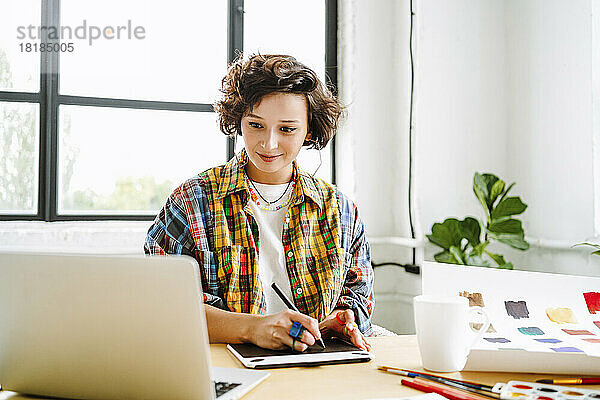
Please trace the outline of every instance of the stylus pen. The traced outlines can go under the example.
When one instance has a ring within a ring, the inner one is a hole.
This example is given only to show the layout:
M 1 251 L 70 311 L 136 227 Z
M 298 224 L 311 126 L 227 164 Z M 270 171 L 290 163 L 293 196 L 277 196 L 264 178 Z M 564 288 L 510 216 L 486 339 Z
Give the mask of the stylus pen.
M 297 312 L 300 312 L 290 299 L 286 296 L 275 282 L 273 282 L 271 286 L 276 293 L 288 308 L 293 310 Z M 320 338 L 321 339 L 317 339 L 317 343 L 324 349 L 325 345 L 322 339 Z

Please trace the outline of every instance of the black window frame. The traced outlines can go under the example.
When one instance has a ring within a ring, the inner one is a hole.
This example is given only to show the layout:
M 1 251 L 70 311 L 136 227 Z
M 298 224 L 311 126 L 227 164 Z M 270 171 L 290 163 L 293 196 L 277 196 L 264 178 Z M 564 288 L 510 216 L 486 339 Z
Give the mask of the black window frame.
M 16 102 L 39 104 L 39 156 L 38 209 L 36 214 L 0 214 L 0 221 L 28 220 L 33 221 L 88 221 L 95 220 L 145 221 L 154 220 L 154 215 L 106 214 L 58 214 L 58 199 L 57 195 L 58 183 L 58 111 L 60 105 L 70 105 L 136 109 L 201 112 L 214 112 L 212 104 L 140 100 L 96 97 L 63 95 L 59 93 L 59 70 L 60 52 L 40 52 L 40 87 L 37 93 L 30 92 L 0 91 L 0 102 Z M 337 51 L 338 9 L 337 0 L 325 0 L 325 74 L 327 82 L 337 95 Z M 243 49 L 244 0 L 228 0 L 227 54 L 229 64 Z M 58 32 L 60 25 L 60 0 L 41 0 L 41 26 L 56 27 Z M 331 143 L 332 166 L 331 171 L 332 183 L 336 183 L 335 162 L 335 135 Z M 234 155 L 233 141 L 227 140 L 226 158 L 230 159 Z M 41 41 L 47 43 L 58 43 L 60 39 L 50 39 L 42 36 Z

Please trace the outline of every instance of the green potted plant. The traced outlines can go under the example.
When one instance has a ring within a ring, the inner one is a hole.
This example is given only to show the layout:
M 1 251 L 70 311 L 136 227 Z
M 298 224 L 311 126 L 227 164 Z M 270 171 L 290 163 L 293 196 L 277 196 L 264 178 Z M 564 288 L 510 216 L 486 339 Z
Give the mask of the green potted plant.
M 433 244 L 443 249 L 433 257 L 438 262 L 509 269 L 513 269 L 513 264 L 506 261 L 503 255 L 490 252 L 487 248 L 489 244 L 495 241 L 502 243 L 519 250 L 526 250 L 530 247 L 524 236 L 522 221 L 513 217 L 522 214 L 528 206 L 517 196 L 506 196 L 516 183 L 506 186 L 505 182 L 493 174 L 485 173 L 475 173 L 473 181 L 473 189 L 474 193 L 485 212 L 485 220 L 481 221 L 473 217 L 467 217 L 462 220 L 454 218 L 447 218 L 443 223 L 434 223 L 427 238 Z

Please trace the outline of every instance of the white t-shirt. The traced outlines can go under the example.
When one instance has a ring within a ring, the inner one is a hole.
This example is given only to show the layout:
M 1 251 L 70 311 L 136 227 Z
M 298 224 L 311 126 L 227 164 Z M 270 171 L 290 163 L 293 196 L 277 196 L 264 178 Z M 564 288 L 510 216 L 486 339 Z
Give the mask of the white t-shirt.
M 285 262 L 285 255 L 282 242 L 283 225 L 285 216 L 289 208 L 289 204 L 277 210 L 264 210 L 261 206 L 267 208 L 274 208 L 289 201 L 292 194 L 292 185 L 284 184 L 271 185 L 252 182 L 262 197 L 269 201 L 273 201 L 279 198 L 288 187 L 287 193 L 280 200 L 275 203 L 268 205 L 259 197 L 260 207 L 253 200 L 249 200 L 249 204 L 254 215 L 259 229 L 259 254 L 258 258 L 259 274 L 263 288 L 267 314 L 272 314 L 288 309 L 270 286 L 275 281 L 289 299 L 293 299 Z

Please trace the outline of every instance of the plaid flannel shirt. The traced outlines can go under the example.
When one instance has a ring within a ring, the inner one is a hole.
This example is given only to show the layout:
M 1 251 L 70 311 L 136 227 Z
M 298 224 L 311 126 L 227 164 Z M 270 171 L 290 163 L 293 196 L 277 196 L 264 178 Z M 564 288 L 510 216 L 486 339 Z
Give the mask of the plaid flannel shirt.
M 188 180 L 174 190 L 149 229 L 144 247 L 146 254 L 184 254 L 195 258 L 199 265 L 205 303 L 230 311 L 264 314 L 266 309 L 258 267 L 258 227 L 248 202 L 249 196 L 245 168 L 248 158 L 243 150 L 239 156 L 231 159 L 226 165 L 209 169 Z M 360 330 L 367 335 L 371 334 L 371 317 L 374 305 L 373 288 L 373 272 L 370 261 L 370 248 L 356 206 L 334 186 L 301 171 L 293 162 L 294 176 L 298 177 L 291 202 L 285 218 L 282 241 L 286 257 L 286 266 L 294 301 L 300 311 L 321 321 L 336 308 L 353 309 Z

